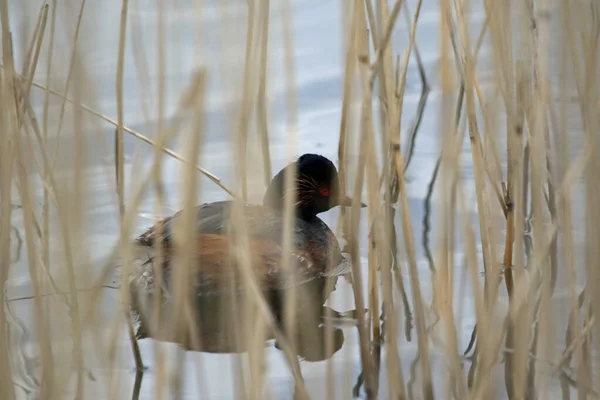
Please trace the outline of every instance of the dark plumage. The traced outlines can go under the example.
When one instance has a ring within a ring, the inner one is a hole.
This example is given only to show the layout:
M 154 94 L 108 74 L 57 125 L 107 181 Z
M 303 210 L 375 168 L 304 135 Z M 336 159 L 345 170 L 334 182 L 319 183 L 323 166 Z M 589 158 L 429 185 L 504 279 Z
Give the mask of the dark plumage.
M 315 281 L 310 287 L 318 292 L 318 308 L 325 302 L 322 298 L 325 279 L 346 269 L 346 263 L 334 234 L 317 215 L 339 205 L 348 206 L 352 204 L 349 198 L 340 193 L 338 173 L 333 163 L 322 155 L 306 154 L 296 160 L 296 174 L 294 178 L 296 194 L 292 258 L 293 276 L 285 274 L 282 267 L 283 251 L 283 213 L 285 173 L 289 166 L 274 176 L 264 197 L 262 206 L 243 204 L 242 218 L 246 221 L 252 270 L 275 314 L 279 314 L 280 292 L 293 286 L 303 285 Z M 195 294 L 198 302 L 217 297 L 228 296 L 232 293 L 243 296 L 244 282 L 231 254 L 232 237 L 227 234 L 232 201 L 220 201 L 195 207 L 196 241 L 195 263 L 197 267 L 193 274 Z M 168 296 L 172 266 L 173 244 L 172 236 L 174 223 L 183 215 L 179 212 L 151 227 L 135 240 L 135 259 L 130 280 L 133 310 L 143 325 L 149 313 L 141 311 L 138 296 L 150 301 L 155 291 L 154 272 L 155 246 L 159 241 L 160 235 L 164 256 L 162 266 L 164 288 Z M 153 302 L 143 301 L 149 305 Z

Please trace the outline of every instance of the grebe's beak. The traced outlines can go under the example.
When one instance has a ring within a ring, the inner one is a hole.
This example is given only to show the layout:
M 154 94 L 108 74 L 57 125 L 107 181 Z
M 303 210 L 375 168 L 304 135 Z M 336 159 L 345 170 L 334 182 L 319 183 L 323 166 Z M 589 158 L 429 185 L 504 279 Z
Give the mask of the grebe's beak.
M 353 205 L 353 201 L 350 197 L 346 196 L 341 196 L 338 202 L 339 205 L 345 207 L 350 207 Z M 361 207 L 363 208 L 367 206 L 367 205 L 361 202 Z

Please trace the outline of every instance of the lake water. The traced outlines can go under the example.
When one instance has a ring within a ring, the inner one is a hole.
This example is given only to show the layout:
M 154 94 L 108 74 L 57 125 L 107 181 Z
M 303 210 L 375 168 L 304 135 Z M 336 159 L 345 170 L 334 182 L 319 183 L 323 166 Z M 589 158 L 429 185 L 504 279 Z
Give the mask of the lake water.
M 198 67 L 208 68 L 204 140 L 199 164 L 224 180 L 225 185 L 233 185 L 235 161 L 229 135 L 236 127 L 234 117 L 241 93 L 248 2 L 239 0 L 228 0 L 226 8 L 217 1 L 167 1 L 164 76 L 165 91 L 164 118 L 171 123 L 180 97 Z M 295 81 L 298 101 L 297 154 L 316 152 L 336 160 L 343 90 L 344 62 L 343 8 L 350 3 L 343 0 L 296 0 L 292 4 Z M 437 73 L 439 57 L 440 17 L 436 2 L 424 1 L 416 36 L 431 90 L 407 177 L 407 193 L 411 209 L 423 295 L 428 301 L 432 294 L 429 268 L 421 244 L 423 203 L 439 151 L 440 88 Z M 161 74 L 155 63 L 159 55 L 157 1 L 132 0 L 130 5 L 124 79 L 125 125 L 152 138 L 156 135 L 158 110 L 156 102 Z M 86 3 L 81 28 L 78 51 L 86 85 L 71 90 L 71 98 L 77 90 L 84 104 L 116 120 L 116 73 L 121 1 L 109 0 Z M 117 240 L 119 221 L 112 167 L 113 126 L 84 112 L 83 129 L 87 132 L 85 181 L 90 190 L 86 212 L 86 250 L 77 256 L 100 263 Z M 286 163 L 286 94 L 280 2 L 272 2 L 268 72 L 268 108 L 271 160 L 274 173 Z M 9 301 L 15 381 L 19 398 L 35 398 L 39 385 L 31 300 Z M 235 355 L 192 353 L 187 355 L 183 398 L 233 398 Z M 69 0 L 59 4 L 50 87 L 62 93 L 66 80 L 76 19 L 81 2 Z M 347 399 L 360 369 L 357 329 L 348 327 L 344 329 L 344 345 L 330 360 L 335 364 L 336 398 Z M 86 391 L 104 398 L 110 370 L 94 340 L 108 337 L 113 327 L 99 322 L 86 349 L 85 365 L 94 379 L 86 379 Z M 25 45 L 32 35 L 40 4 L 17 0 L 9 2 L 17 66 L 22 64 Z M 293 383 L 282 353 L 272 345 L 266 348 L 266 387 L 271 399 L 291 398 Z M 461 252 L 457 252 L 456 288 L 463 288 L 457 324 L 460 351 L 465 349 L 475 321 L 470 284 L 465 284 Z M 57 158 L 58 182 L 68 182 L 73 173 L 73 110 L 68 106 Z M 179 209 L 182 174 L 181 163 L 167 156 L 163 165 L 166 215 Z M 153 148 L 127 134 L 125 138 L 127 196 L 131 194 L 138 175 L 131 172 L 132 160 L 137 157 L 146 167 L 151 161 Z M 10 299 L 28 296 L 32 293 L 24 248 L 11 270 L 5 296 Z M 118 365 L 121 385 L 116 398 L 130 398 L 134 380 L 133 365 L 127 335 L 120 336 Z M 415 114 L 422 89 L 415 60 L 410 61 L 402 121 L 405 131 Z M 301 362 L 303 375 L 312 398 L 321 399 L 326 390 L 326 362 Z M 142 382 L 140 397 L 149 399 L 154 389 L 155 343 L 147 339 L 139 342 L 147 371 Z M 60 325 L 68 323 L 68 309 L 63 306 L 64 315 L 53 316 L 51 334 L 56 331 L 55 354 L 71 354 L 70 340 Z M 469 143 L 465 141 L 461 174 L 470 202 L 470 212 L 476 211 Z M 350 285 L 341 279 L 328 304 L 340 312 L 354 308 Z M 136 233 L 155 222 L 156 216 L 155 199 L 149 194 L 140 205 Z M 478 77 L 484 90 L 491 87 L 493 75 L 486 45 L 481 49 Z M 206 178 L 201 178 L 200 202 L 224 200 L 229 196 Z M 410 343 L 402 337 L 399 349 L 406 380 L 417 349 L 415 336 Z M 402 14 L 392 36 L 395 52 L 401 53 L 409 41 L 409 30 Z M 108 322 L 117 310 L 117 290 L 105 289 L 102 307 Z M 443 390 L 443 353 L 432 350 L 433 376 L 438 390 Z M 49 112 L 50 138 L 54 141 L 61 100 L 53 96 Z M 478 1 L 471 13 L 472 36 L 480 31 L 486 15 Z M 249 201 L 260 202 L 265 186 L 259 174 L 250 184 Z M 53 264 L 64 262 L 58 230 L 53 231 L 51 242 Z M 41 120 L 44 92 L 34 87 L 31 100 Z M 34 81 L 46 83 L 46 56 L 43 50 Z M 362 217 L 363 280 L 366 284 L 366 214 Z M 557 315 L 564 315 L 569 303 L 566 289 L 556 301 Z M 332 228 L 336 224 L 339 211 L 335 209 L 322 216 Z M 42 189 L 39 178 L 31 174 L 39 205 L 42 200 Z M 132 49 L 142 44 L 144 60 L 135 60 Z M 251 173 L 261 171 L 261 157 L 249 166 Z M 186 150 L 175 140 L 169 146 L 181 154 Z M 22 215 L 16 211 L 13 223 L 18 228 L 22 226 Z M 498 215 L 494 226 L 503 233 L 504 220 Z M 76 276 L 84 289 L 89 276 Z M 504 390 L 499 367 L 498 394 Z M 573 154 L 579 149 L 579 137 L 574 137 Z M 353 109 L 357 120 L 361 110 L 358 102 Z M 414 0 L 408 2 L 413 13 L 417 5 Z M 580 219 L 583 208 L 574 206 Z M 249 153 L 261 154 L 257 145 Z M 405 283 L 409 275 L 403 267 Z M 67 290 L 66 281 L 58 286 Z

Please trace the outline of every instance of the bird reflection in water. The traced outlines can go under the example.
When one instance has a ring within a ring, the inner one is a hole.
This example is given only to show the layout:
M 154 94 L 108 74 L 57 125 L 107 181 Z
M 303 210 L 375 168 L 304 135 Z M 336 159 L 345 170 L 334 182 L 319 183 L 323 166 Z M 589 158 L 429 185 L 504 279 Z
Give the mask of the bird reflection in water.
M 249 351 L 248 340 L 240 335 L 246 304 L 248 297 L 236 296 L 230 293 L 216 296 L 199 296 L 195 298 L 194 311 L 196 320 L 193 327 L 181 330 L 175 337 L 172 330 L 162 324 L 155 330 L 139 322 L 136 335 L 139 340 L 149 338 L 165 342 L 177 343 L 183 350 L 220 354 L 243 353 Z M 329 359 L 342 348 L 345 338 L 342 326 L 355 325 L 356 319 L 354 310 L 342 313 L 323 305 L 334 290 L 339 276 L 316 279 L 295 287 L 296 293 L 295 322 L 293 326 L 295 356 L 306 362 L 316 362 Z M 263 292 L 278 329 L 285 332 L 285 299 L 291 289 Z M 136 377 L 133 398 L 138 398 L 144 373 L 139 371 Z M 264 345 L 275 337 L 265 322 L 266 333 L 262 338 Z M 256 321 L 245 321 L 250 323 L 250 331 L 255 333 Z M 275 340 L 274 347 L 281 350 L 280 344 Z M 169 313 L 166 304 L 161 312 Z M 198 337 L 191 337 L 190 332 L 196 332 Z M 326 336 L 331 335 L 329 344 Z
M 215 296 L 197 296 L 194 306 L 195 322 L 193 327 L 182 331 L 173 338 L 173 330 L 163 324 L 154 331 L 148 326 L 139 323 L 136 335 L 138 339 L 152 338 L 161 341 L 176 343 L 186 350 L 213 353 L 239 353 L 247 351 L 246 340 L 239 338 L 240 326 L 248 299 L 226 294 Z M 353 311 L 342 313 L 323 305 L 334 288 L 338 277 L 316 279 L 296 287 L 296 299 L 294 333 L 295 351 L 304 360 L 313 362 L 328 359 L 343 346 L 344 340 L 343 330 L 337 326 L 354 317 Z M 279 329 L 284 330 L 285 323 L 284 302 L 287 290 L 268 291 L 263 293 Z M 325 340 L 328 320 L 331 320 L 332 347 L 328 353 L 325 348 Z M 265 342 L 275 338 L 271 332 L 264 337 Z M 197 338 L 190 337 L 190 332 L 197 332 Z M 161 312 L 168 313 L 166 305 Z M 280 345 L 275 341 L 275 347 L 279 349 Z

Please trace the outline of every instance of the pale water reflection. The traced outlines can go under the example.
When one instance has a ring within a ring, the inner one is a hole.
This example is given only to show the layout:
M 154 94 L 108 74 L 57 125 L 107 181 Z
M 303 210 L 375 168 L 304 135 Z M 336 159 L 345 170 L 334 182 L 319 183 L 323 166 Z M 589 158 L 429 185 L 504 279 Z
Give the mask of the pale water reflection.
M 204 143 L 200 163 L 228 184 L 234 182 L 229 134 L 235 127 L 232 116 L 237 105 L 244 57 L 247 1 L 237 0 L 229 2 L 224 16 L 218 1 L 205 1 L 198 13 L 192 0 L 179 0 L 169 5 L 167 14 L 164 77 L 155 62 L 159 55 L 157 9 L 155 0 L 131 0 L 124 88 L 125 125 L 154 138 L 157 127 L 157 94 L 161 76 L 165 82 L 165 119 L 171 123 L 182 92 L 198 67 L 207 67 L 209 76 Z M 343 88 L 344 39 L 342 29 L 344 0 L 293 0 L 293 34 L 298 106 L 297 153 L 316 152 L 336 160 Z M 423 201 L 439 152 L 439 123 L 440 100 L 436 74 L 440 31 L 438 2 L 424 1 L 416 37 L 432 89 L 407 175 L 407 187 L 416 240 L 419 244 L 422 231 Z M 87 2 L 82 23 L 79 52 L 88 83 L 81 91 L 82 102 L 110 118 L 117 117 L 115 82 L 120 1 L 114 0 Z M 83 122 L 87 134 L 88 169 L 84 172 L 89 189 L 87 216 L 88 257 L 100 264 L 118 238 L 118 215 L 112 167 L 113 126 L 87 114 Z M 327 359 L 335 365 L 334 383 L 336 398 L 348 399 L 360 369 L 357 332 L 351 322 L 336 327 L 339 347 L 334 354 L 316 355 L 308 350 L 301 365 L 309 393 L 317 400 L 326 392 Z M 234 398 L 235 361 L 247 355 L 189 352 L 186 358 L 182 398 Z M 270 31 L 268 111 L 273 172 L 281 168 L 285 162 L 287 137 L 280 9 L 273 4 Z M 9 302 L 15 383 L 22 398 L 35 398 L 40 384 L 31 299 Z M 130 398 L 135 379 L 133 356 L 123 327 L 117 357 L 121 384 L 118 393 L 105 393 L 111 372 L 97 341 L 107 341 L 112 326 L 98 323 L 86 346 L 86 391 L 101 398 Z M 58 91 L 63 90 L 79 1 L 66 1 L 59 11 L 50 87 Z M 266 387 L 271 399 L 290 399 L 294 384 L 284 357 L 273 342 L 266 343 Z M 471 289 L 462 270 L 463 254 L 456 253 L 457 272 L 455 285 L 462 293 L 457 320 L 459 349 L 465 349 L 474 323 Z M 22 60 L 24 45 L 30 39 L 38 10 L 38 3 L 9 0 L 15 37 L 17 60 Z M 169 215 L 180 208 L 181 164 L 167 157 L 162 174 L 167 195 L 165 213 Z M 71 176 L 73 140 L 72 107 L 68 107 L 56 162 L 65 181 Z M 5 292 L 8 299 L 31 296 L 25 251 L 13 265 Z M 416 62 L 410 62 L 403 120 L 412 120 L 422 91 Z M 154 381 L 156 343 L 149 339 L 140 341 L 144 362 L 149 368 L 142 379 L 140 398 L 151 398 Z M 341 278 L 326 305 L 340 313 L 354 309 L 350 284 Z M 64 314 L 55 317 L 47 334 L 56 335 L 55 353 L 71 354 L 70 338 L 61 335 L 61 324 L 68 324 L 68 309 L 63 303 Z M 152 148 L 128 135 L 124 146 L 128 162 L 138 157 L 144 165 L 150 164 Z M 149 195 L 140 207 L 136 233 L 156 222 L 155 199 Z M 405 380 L 416 354 L 416 339 L 408 343 L 401 331 L 399 345 Z M 104 288 L 101 310 L 109 322 L 119 310 L 116 289 Z M 421 246 L 417 246 L 423 294 L 427 302 L 431 300 L 430 271 Z M 226 194 L 203 176 L 201 180 L 201 203 L 226 199 Z M 476 212 L 471 163 L 464 162 L 462 173 L 472 206 L 469 212 Z M 401 54 L 408 42 L 408 27 L 402 21 L 393 34 L 395 50 Z M 50 136 L 54 138 L 61 103 L 55 97 L 49 110 Z M 473 32 L 478 32 L 486 18 L 480 3 L 475 4 L 471 18 Z M 64 262 L 59 234 L 52 237 L 53 264 Z M 250 190 L 250 201 L 261 201 L 265 179 L 256 179 Z M 363 282 L 367 282 L 366 267 L 367 223 L 362 219 Z M 444 355 L 432 352 L 433 377 L 444 370 Z M 482 57 L 480 68 L 483 88 L 491 77 L 490 61 Z M 32 89 L 33 104 L 40 116 L 43 110 L 43 90 Z M 41 58 L 34 81 L 46 82 L 45 57 Z M 338 212 L 336 208 L 322 217 L 332 228 L 336 225 Z M 557 309 L 569 307 L 565 297 L 556 299 Z M 36 182 L 37 201 L 41 204 L 42 188 L 39 178 Z M 126 170 L 126 181 L 135 181 L 130 162 Z M 467 140 L 462 148 L 466 161 L 471 157 Z M 18 228 L 24 223 L 17 212 L 12 223 Z M 438 390 L 444 390 L 444 379 L 434 379 Z M 176 344 L 159 344 L 175 354 Z M 176 357 L 168 357 L 166 368 L 173 367 Z M 177 151 L 183 150 L 177 140 L 169 144 Z M 253 164 L 257 177 L 262 173 L 260 163 Z M 355 105 L 352 112 L 358 119 L 360 106 Z M 503 393 L 502 380 L 498 380 L 498 393 Z M 140 51 L 142 60 L 134 58 L 134 51 Z M 89 277 L 78 277 L 81 282 L 89 282 Z M 497 229 L 504 229 L 500 218 Z M 53 302 L 63 304 L 58 296 Z M 412 10 L 416 1 L 409 1 Z

